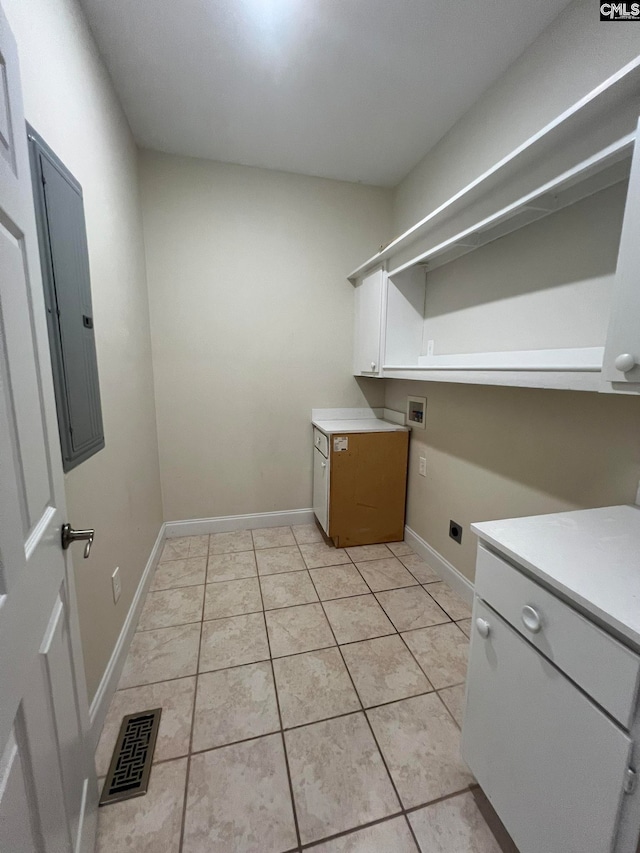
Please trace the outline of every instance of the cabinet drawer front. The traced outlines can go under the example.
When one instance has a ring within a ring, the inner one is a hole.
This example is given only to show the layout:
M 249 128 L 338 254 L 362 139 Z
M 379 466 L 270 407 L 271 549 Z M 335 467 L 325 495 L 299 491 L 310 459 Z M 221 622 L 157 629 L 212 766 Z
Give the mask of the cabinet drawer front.
M 482 637 L 474 621 L 467 684 L 467 695 L 461 753 L 512 837 L 520 853 L 607 853 L 612 850 L 623 795 L 623 784 L 631 748 L 630 738 L 550 663 L 476 596 L 473 616 L 488 623 L 488 636 Z
M 323 433 L 314 427 L 314 445 L 327 459 L 328 455 L 328 437 Z
M 476 593 L 502 615 L 511 625 L 586 692 L 620 723 L 629 729 L 635 706 L 640 668 L 640 657 L 554 595 L 507 562 L 480 545 L 478 549 L 476 580 Z

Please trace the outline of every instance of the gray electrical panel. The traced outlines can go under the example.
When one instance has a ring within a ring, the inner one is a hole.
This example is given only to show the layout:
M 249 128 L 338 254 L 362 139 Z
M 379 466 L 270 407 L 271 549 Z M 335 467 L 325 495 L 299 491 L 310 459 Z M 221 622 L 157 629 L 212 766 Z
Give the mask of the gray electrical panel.
M 59 429 L 64 471 L 70 470 L 104 447 L 104 440 L 91 294 L 87 243 L 82 192 L 80 185 L 37 133 L 28 126 L 28 134 L 35 206 Z

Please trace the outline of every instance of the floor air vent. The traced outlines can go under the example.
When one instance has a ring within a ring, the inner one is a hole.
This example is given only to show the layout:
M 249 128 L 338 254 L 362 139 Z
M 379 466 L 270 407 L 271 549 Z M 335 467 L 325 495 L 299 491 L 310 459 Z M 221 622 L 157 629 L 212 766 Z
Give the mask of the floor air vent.
M 161 715 L 161 708 L 124 716 L 100 800 L 99 805 L 104 805 L 143 795 L 148 789 L 153 757 Z

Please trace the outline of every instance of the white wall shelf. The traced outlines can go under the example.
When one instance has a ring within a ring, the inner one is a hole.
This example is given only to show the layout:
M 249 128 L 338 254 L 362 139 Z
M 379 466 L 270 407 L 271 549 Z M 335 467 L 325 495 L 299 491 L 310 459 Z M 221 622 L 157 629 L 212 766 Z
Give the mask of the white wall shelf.
M 636 132 L 629 134 L 530 193 L 433 247 L 422 252 L 409 261 L 389 270 L 387 274 L 391 277 L 418 264 L 425 264 L 428 270 L 433 270 L 481 247 L 626 179 L 628 180 Z
M 351 272 L 347 278 L 353 283 L 368 271 L 388 261 L 407 249 L 413 258 L 418 255 L 410 249 L 422 236 L 436 230 L 443 221 L 456 222 L 480 200 L 505 197 L 509 200 L 498 206 L 503 208 L 511 201 L 538 187 L 634 131 L 640 111 L 640 55 L 605 81 L 497 162 L 490 168 L 453 195 Z
M 640 149 L 637 126 L 640 109 L 640 57 L 604 83 L 350 274 L 357 293 L 373 293 L 369 312 L 358 310 L 363 298 L 356 299 L 356 375 L 420 380 L 630 393 L 640 393 L 640 317 L 630 309 L 640 284 L 640 197 Z M 524 244 L 516 232 L 554 240 L 559 254 L 536 255 L 525 270 L 526 288 L 507 267 L 498 284 L 476 275 L 475 251 L 485 265 L 490 244 L 508 235 Z M 546 233 L 526 231 L 529 225 L 553 216 L 576 217 L 577 226 L 566 219 L 551 219 Z M 562 270 L 550 284 L 549 268 L 568 259 L 575 260 L 575 270 Z M 509 311 L 515 312 L 514 329 L 490 327 Z M 600 216 L 603 220 L 602 245 L 610 266 L 603 270 L 600 260 Z M 568 241 L 574 231 L 582 242 L 572 248 Z M 545 269 L 537 282 L 538 256 Z M 534 308 L 530 318 L 525 304 L 527 298 Z M 454 262 L 466 256 L 462 270 Z M 590 258 L 595 269 L 584 266 Z
M 578 371 L 597 372 L 601 370 L 604 351 L 604 347 L 587 347 L 583 348 L 513 351 L 505 352 L 420 356 L 419 367 L 434 370 L 440 369 L 497 370 L 564 371 Z

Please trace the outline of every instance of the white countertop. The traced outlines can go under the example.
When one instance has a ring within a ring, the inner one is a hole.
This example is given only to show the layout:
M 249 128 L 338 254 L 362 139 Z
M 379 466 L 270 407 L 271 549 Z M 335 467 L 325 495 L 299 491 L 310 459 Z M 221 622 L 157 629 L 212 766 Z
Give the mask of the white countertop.
M 337 409 L 312 409 L 312 425 L 327 435 L 338 433 L 376 432 L 395 431 L 408 431 L 408 427 L 404 426 L 404 419 L 402 415 L 382 409 L 350 408 Z M 383 419 L 385 411 L 401 420 L 402 424 Z
M 602 508 L 476 523 L 470 528 L 487 544 L 527 570 L 535 577 L 605 625 L 640 650 L 640 508 L 635 506 L 617 506 Z
M 374 432 L 397 431 L 407 431 L 407 427 L 389 422 L 378 418 L 368 418 L 364 419 L 323 420 L 325 419 L 312 420 L 312 424 L 325 434 L 329 435 L 337 433 Z

